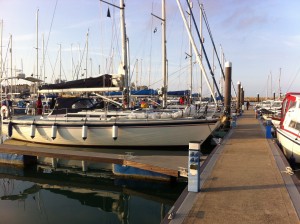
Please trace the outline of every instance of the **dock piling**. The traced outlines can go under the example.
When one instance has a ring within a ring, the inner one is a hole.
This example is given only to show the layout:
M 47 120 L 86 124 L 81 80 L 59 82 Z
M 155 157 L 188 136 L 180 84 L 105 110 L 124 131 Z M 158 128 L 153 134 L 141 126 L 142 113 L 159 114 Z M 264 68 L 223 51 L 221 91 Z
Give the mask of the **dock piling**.
M 237 92 L 238 90 L 237 94 L 237 98 L 236 107 L 237 115 L 239 115 L 241 110 L 241 83 L 239 80 L 237 83 Z
M 87 172 L 88 168 L 87 163 L 86 161 L 82 160 L 82 170 L 83 172 Z
M 56 169 L 57 167 L 57 158 L 52 158 L 51 164 L 52 162 L 52 168 Z
M 230 115 L 231 111 L 231 78 L 232 66 L 231 62 L 226 62 L 225 65 L 225 94 L 224 99 L 225 113 L 229 115 Z

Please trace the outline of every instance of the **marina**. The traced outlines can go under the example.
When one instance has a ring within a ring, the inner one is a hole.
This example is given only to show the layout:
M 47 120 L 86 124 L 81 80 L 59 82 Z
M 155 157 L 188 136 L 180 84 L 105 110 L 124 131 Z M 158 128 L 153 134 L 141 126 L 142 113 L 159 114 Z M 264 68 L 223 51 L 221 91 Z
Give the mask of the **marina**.
M 298 76 L 300 70 L 287 82 L 287 78 L 293 71 L 299 38 L 286 27 L 297 27 L 299 2 L 287 5 L 280 2 L 258 1 L 251 3 L 245 2 L 180 0 L 172 1 L 79 0 L 72 4 L 65 1 L 33 0 L 30 4 L 17 0 L 9 3 L 0 3 L 0 66 L 0 223 L 18 224 L 37 223 L 59 223 L 160 224 L 204 224 L 300 223 L 300 97 Z M 279 66 L 279 74 L 265 71 L 274 65 Z
M 261 120 L 256 117 L 254 110 L 250 110 L 237 117 L 236 126 L 230 129 L 223 139 L 201 163 L 200 171 L 199 193 L 188 191 L 187 180 L 182 182 L 182 193 L 178 192 L 177 199 L 167 210 L 161 219 L 161 223 L 254 223 L 266 223 L 270 221 L 276 223 L 298 223 L 300 211 L 299 175 L 288 173 L 290 166 L 286 158 L 274 139 L 267 137 L 267 129 Z M 180 177 L 180 168 L 187 167 L 188 157 L 187 151 L 157 151 L 147 152 L 147 150 L 139 150 L 128 152 L 108 149 L 101 152 L 89 152 L 84 149 L 79 150 L 54 149 L 49 150 L 47 145 L 36 147 L 36 144 L 14 141 L 9 141 L 0 147 L 0 152 L 45 156 L 67 159 L 83 160 L 84 159 L 95 162 L 114 163 L 152 171 L 171 176 L 175 179 L 187 177 Z M 146 181 L 147 177 L 137 178 L 132 175 L 125 179 L 137 184 L 138 180 Z M 49 165 L 50 172 L 59 172 L 60 168 Z M 86 175 L 94 172 L 87 169 L 84 173 L 79 166 L 78 170 Z M 116 175 L 116 179 L 125 177 Z M 160 180 L 161 184 L 169 182 Z M 226 206 L 224 211 L 219 211 Z

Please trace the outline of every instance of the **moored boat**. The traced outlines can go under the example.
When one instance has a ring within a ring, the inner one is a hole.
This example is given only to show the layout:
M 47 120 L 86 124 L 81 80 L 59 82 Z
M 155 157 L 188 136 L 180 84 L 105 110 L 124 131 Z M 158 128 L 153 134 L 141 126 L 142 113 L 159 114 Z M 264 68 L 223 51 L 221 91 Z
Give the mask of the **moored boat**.
M 300 138 L 299 140 L 300 134 L 300 93 L 294 93 L 287 93 L 283 101 L 282 108 L 280 124 L 276 129 L 277 136 L 278 140 L 281 145 L 283 149 L 284 153 L 288 159 L 291 159 L 297 163 L 300 163 Z
M 144 118 L 139 118 L 131 119 L 127 117 L 123 118 L 112 117 L 108 118 L 94 117 L 83 119 L 81 117 L 75 118 L 52 116 L 43 117 L 33 116 L 22 116 L 11 119 L 7 119 L 3 121 L 3 133 L 15 139 L 38 143 L 79 146 L 82 145 L 88 146 L 109 147 L 173 147 L 188 147 L 189 141 L 203 141 L 219 126 L 220 118 L 213 118 L 199 119 L 189 116 L 174 118 L 170 114 L 168 118 L 165 113 L 160 113 L 160 118 L 151 117 L 150 113 Z
M 51 114 L 48 116 L 25 116 L 9 118 L 3 121 L 3 133 L 12 138 L 27 141 L 39 143 L 81 146 L 79 145 L 103 147 L 134 147 L 155 146 L 160 147 L 171 146 L 188 147 L 189 141 L 203 141 L 220 125 L 220 118 L 212 115 L 204 117 L 199 114 L 196 109 L 191 106 L 173 111 L 167 110 L 167 87 L 165 35 L 162 42 L 164 55 L 162 64 L 163 82 L 161 93 L 163 111 L 121 112 L 113 112 L 105 110 L 98 113 L 76 112 L 70 118 L 70 114 L 64 115 Z M 122 59 L 116 79 L 116 85 L 110 85 L 114 82 L 109 83 L 100 79 L 87 80 L 84 82 L 77 80 L 73 81 L 67 88 L 63 88 L 66 83 L 54 86 L 52 85 L 39 90 L 39 93 L 52 93 L 79 92 L 84 93 L 88 92 L 99 93 L 98 97 L 109 99 L 101 94 L 107 91 L 122 91 L 122 105 L 124 110 L 128 109 L 130 100 L 129 75 L 127 59 L 127 41 L 125 29 L 124 10 L 124 1 L 120 0 L 120 9 L 122 37 Z M 214 93 L 199 55 L 200 54 L 189 29 L 189 38 L 193 43 L 193 49 L 212 96 L 216 104 L 216 100 Z M 163 31 L 165 31 L 165 22 L 163 22 Z M 186 25 L 186 17 L 183 15 L 184 21 Z M 117 114 L 113 117 L 112 112 Z M 163 21 L 165 21 L 164 14 Z

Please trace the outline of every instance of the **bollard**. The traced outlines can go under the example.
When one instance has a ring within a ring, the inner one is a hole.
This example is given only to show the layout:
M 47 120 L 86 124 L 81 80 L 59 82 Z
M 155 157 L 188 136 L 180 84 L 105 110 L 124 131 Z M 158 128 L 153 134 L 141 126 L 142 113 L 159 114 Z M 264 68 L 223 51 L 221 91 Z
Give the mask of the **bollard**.
M 188 191 L 193 192 L 199 192 L 200 190 L 200 152 L 201 142 L 190 142 L 189 145 L 189 151 L 188 170 Z
M 231 122 L 231 126 L 232 128 L 236 127 L 236 120 L 232 120 Z
M 237 114 L 236 113 L 232 113 L 231 127 L 236 127 L 237 123 Z
M 272 137 L 272 133 L 271 129 L 272 131 L 271 121 L 267 120 L 266 123 L 266 137 L 267 139 L 271 139 Z

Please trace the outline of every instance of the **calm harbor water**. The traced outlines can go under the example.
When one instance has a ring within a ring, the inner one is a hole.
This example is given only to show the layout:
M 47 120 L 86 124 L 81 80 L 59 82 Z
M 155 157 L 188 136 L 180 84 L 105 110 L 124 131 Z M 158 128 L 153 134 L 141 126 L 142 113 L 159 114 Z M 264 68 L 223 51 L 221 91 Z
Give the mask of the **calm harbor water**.
M 44 167 L 32 167 L 25 170 L 13 167 L 0 166 L 0 223 L 17 224 L 28 224 L 34 223 L 39 224 L 64 223 L 80 224 L 84 223 L 91 224 L 98 223 L 121 224 L 135 224 L 139 223 L 148 224 L 153 224 L 160 223 L 181 193 L 186 186 L 187 182 L 174 183 L 141 181 L 124 179 L 116 179 L 108 172 L 95 173 L 93 177 L 84 175 L 79 171 L 74 173 L 69 170 L 59 170 L 53 171 Z

